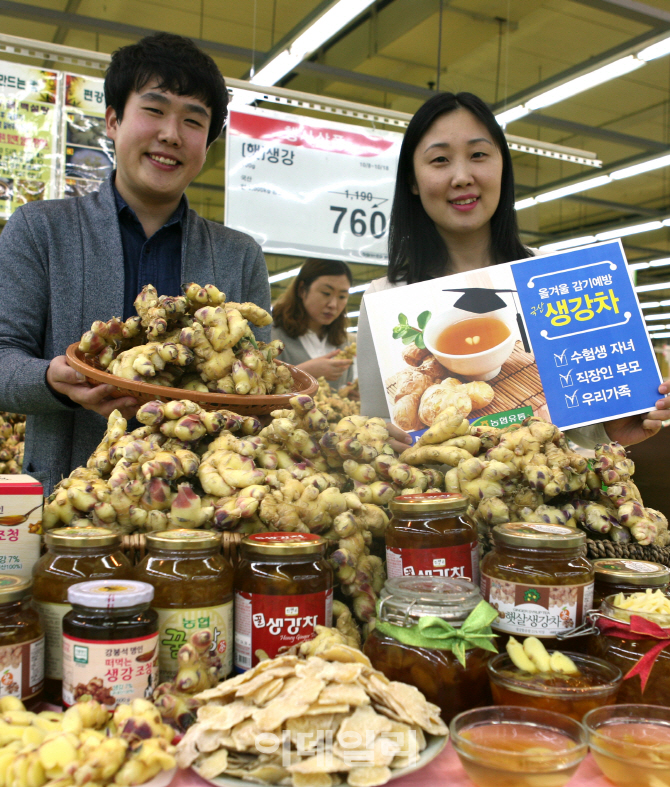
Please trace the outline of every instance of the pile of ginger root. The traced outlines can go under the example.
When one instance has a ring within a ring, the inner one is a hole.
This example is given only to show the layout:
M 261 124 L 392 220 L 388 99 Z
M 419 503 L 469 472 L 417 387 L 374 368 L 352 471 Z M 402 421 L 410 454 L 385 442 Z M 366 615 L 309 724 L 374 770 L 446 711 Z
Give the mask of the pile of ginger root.
M 272 321 L 271 314 L 255 304 L 227 302 L 225 294 L 212 285 L 201 286 L 195 283 L 183 285 L 184 294 L 180 296 L 159 296 L 153 285 L 146 285 L 134 302 L 138 316 L 128 318 L 125 322 L 115 317 L 106 322 L 97 320 L 81 338 L 79 348 L 87 361 L 122 379 L 203 392 L 244 395 L 282 394 L 292 391 L 293 382 L 288 366 L 274 364 L 274 359 L 283 351 L 283 343 L 277 340 L 267 343 L 257 341 L 249 324 L 267 327 Z
M 18 474 L 22 472 L 25 432 L 26 425 L 25 416 L 12 413 L 0 412 L 0 474 Z
M 501 429 L 467 423 L 467 412 L 456 403 L 446 407 L 416 443 L 401 454 L 399 461 L 425 469 L 425 465 L 446 465 L 451 467 L 445 474 L 445 491 L 464 494 L 469 500 L 471 514 L 482 527 L 490 527 L 512 521 L 543 522 L 580 528 L 592 539 L 606 539 L 621 544 L 634 543 L 664 547 L 670 543 L 667 518 L 660 512 L 644 506 L 640 493 L 633 481 L 634 464 L 622 446 L 616 443 L 597 445 L 592 462 L 569 448 L 566 438 L 558 428 L 535 416 Z
M 79 467 L 62 481 L 45 503 L 42 528 L 94 525 L 122 533 L 151 532 L 180 527 L 239 532 L 291 531 L 321 534 L 329 544 L 328 553 L 343 592 L 359 622 L 369 621 L 386 578 L 382 559 L 371 553 L 373 538 L 382 539 L 389 520 L 386 507 L 396 493 L 443 489 L 443 474 L 435 469 L 422 470 L 399 462 L 390 444 L 384 419 L 351 415 L 332 424 L 310 396 L 296 395 L 290 399 L 291 409 L 273 411 L 271 420 L 264 428 L 258 419 L 223 410 L 206 412 L 191 400 L 149 401 L 136 412 L 140 427 L 127 432 L 127 423 L 118 410 L 110 415 L 105 436 L 84 467 Z

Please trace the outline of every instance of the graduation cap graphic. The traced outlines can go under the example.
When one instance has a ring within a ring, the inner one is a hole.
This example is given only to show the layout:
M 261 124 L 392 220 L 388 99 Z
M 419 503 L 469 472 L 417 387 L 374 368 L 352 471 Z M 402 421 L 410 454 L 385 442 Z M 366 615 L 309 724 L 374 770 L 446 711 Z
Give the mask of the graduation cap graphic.
M 466 288 L 443 289 L 444 292 L 459 292 L 463 294 L 454 302 L 454 307 L 475 314 L 484 314 L 506 308 L 508 304 L 500 297 L 499 293 L 511 293 L 516 295 L 517 291 L 512 289 L 499 289 L 476 287 Z M 530 354 L 531 350 L 521 315 L 517 306 L 516 299 L 513 297 L 517 323 L 525 352 Z

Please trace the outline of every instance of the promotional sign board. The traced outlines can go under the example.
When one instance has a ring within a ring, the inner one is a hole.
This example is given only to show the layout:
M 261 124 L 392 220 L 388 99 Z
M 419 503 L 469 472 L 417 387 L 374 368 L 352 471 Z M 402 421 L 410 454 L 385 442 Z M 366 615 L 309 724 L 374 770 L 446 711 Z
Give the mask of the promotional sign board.
M 270 111 L 246 108 L 230 111 L 227 140 L 225 225 L 253 236 L 266 252 L 383 264 L 387 262 L 388 224 L 402 134 Z
M 57 113 L 56 108 L 59 76 L 58 72 L 38 69 L 14 63 L 0 61 L 0 218 L 8 218 L 16 208 L 30 201 L 55 198 L 57 157 L 56 142 Z
M 365 302 L 390 413 L 395 423 L 410 432 L 421 431 L 433 422 L 441 406 L 449 401 L 449 387 L 476 381 L 467 390 L 473 403 L 468 419 L 498 427 L 513 424 L 534 413 L 566 429 L 653 410 L 661 377 L 620 241 L 614 241 L 496 266 L 366 295 Z M 426 389 L 425 375 L 416 368 L 421 363 L 438 388 Z
M 112 141 L 106 137 L 105 121 L 104 79 L 80 76 L 68 73 L 64 75 L 64 95 L 61 130 L 63 165 L 59 195 L 67 197 L 81 196 L 98 190 L 101 183 L 114 168 L 114 153 Z

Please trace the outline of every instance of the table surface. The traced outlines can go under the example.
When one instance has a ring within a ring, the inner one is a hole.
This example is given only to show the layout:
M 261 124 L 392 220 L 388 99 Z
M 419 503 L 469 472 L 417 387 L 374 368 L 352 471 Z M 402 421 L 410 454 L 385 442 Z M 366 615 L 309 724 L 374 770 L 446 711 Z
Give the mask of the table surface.
M 423 768 L 408 775 L 392 782 L 393 787 L 432 787 L 436 785 L 452 787 L 474 787 L 472 783 L 465 773 L 450 742 L 441 753 L 433 761 Z M 604 777 L 590 754 L 581 764 L 576 774 L 569 783 L 568 787 L 612 787 L 612 783 Z M 178 771 L 169 787 L 209 787 L 210 783 L 202 779 L 189 769 Z M 248 786 L 253 782 L 247 782 Z

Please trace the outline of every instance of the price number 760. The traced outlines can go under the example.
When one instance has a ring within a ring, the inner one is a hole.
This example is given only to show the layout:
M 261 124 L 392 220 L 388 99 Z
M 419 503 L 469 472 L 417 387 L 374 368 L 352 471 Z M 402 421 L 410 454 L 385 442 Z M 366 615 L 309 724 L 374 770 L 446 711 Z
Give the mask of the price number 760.
M 386 217 L 381 211 L 375 211 L 370 215 L 369 226 L 366 221 L 366 212 L 362 209 L 358 208 L 353 210 L 350 215 L 349 223 L 352 234 L 359 237 L 369 232 L 374 238 L 382 238 L 386 231 Z M 330 210 L 339 213 L 335 221 L 332 232 L 336 235 L 339 231 L 343 219 L 348 212 L 348 208 L 330 205 Z

